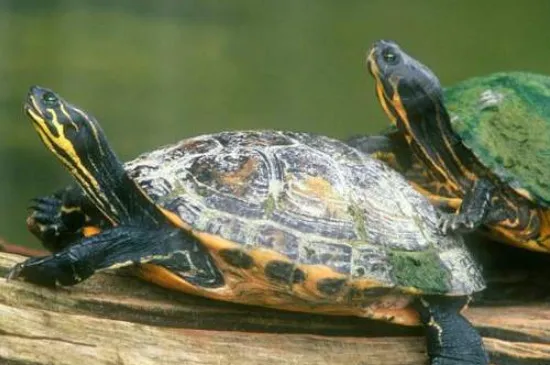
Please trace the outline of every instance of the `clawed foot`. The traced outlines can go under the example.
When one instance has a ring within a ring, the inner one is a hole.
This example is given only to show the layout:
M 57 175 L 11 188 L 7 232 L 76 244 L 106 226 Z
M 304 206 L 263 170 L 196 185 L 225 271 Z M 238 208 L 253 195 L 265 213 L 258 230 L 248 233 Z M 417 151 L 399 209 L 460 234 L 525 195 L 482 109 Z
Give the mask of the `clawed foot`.
M 20 275 L 20 274 L 23 269 L 23 263 L 19 263 L 12 267 L 6 276 L 6 280 L 9 281 L 15 279 L 17 279 Z
M 444 234 L 448 234 L 452 232 L 467 233 L 474 231 L 479 225 L 476 221 L 466 214 L 440 213 L 438 224 L 438 229 Z
M 56 284 L 56 279 L 48 271 L 48 261 L 51 257 L 50 255 L 46 257 L 33 257 L 21 263 L 16 264 L 8 273 L 6 277 L 7 280 L 11 280 L 19 278 L 22 278 L 29 282 L 43 286 L 54 287 Z
M 94 270 L 84 261 L 79 261 L 74 259 L 74 254 L 70 250 L 65 252 L 45 257 L 36 257 L 30 258 L 14 266 L 9 272 L 6 279 L 9 280 L 21 278 L 28 282 L 39 285 L 49 287 L 54 287 L 57 285 L 74 285 L 93 274 Z
M 43 244 L 49 251 L 56 252 L 61 250 L 69 244 L 82 236 L 80 229 L 84 224 L 85 217 L 78 208 L 63 210 L 63 201 L 54 195 L 33 199 L 30 207 L 31 213 L 27 219 L 27 224 L 28 228 Z
M 27 219 L 27 226 L 31 232 L 40 238 L 46 238 L 48 239 L 57 237 L 66 229 L 61 218 L 61 208 L 62 204 L 61 200 L 51 196 L 47 196 L 33 199 L 30 208 L 33 211 Z

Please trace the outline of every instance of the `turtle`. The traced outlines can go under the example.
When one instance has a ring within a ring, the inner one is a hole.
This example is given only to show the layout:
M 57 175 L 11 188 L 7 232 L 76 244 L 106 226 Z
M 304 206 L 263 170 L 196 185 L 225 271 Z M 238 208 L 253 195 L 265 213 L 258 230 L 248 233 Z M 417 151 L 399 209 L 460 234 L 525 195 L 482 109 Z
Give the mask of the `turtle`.
M 397 172 L 387 165 L 337 140 L 304 132 L 266 131 L 232 131 L 189 138 L 141 155 L 123 164 L 109 144 L 97 120 L 50 89 L 32 86 L 24 108 L 44 144 L 67 168 L 78 184 L 55 197 L 47 197 L 36 204 L 34 219 L 61 235 L 71 230 L 63 224 L 63 213 L 76 225 L 75 214 L 80 214 L 80 228 L 71 232 L 64 245 L 51 245 L 58 250 L 47 257 L 33 257 L 13 267 L 8 278 L 19 278 L 43 286 L 76 285 L 102 269 L 130 266 L 139 277 L 166 288 L 213 299 L 294 311 L 365 317 L 405 325 L 424 325 L 432 364 L 486 364 L 488 360 L 479 334 L 461 313 L 472 294 L 483 290 L 485 286 L 481 268 L 464 245 L 464 240 L 460 234 L 443 234 L 438 230 L 436 209 Z
M 498 241 L 538 252 L 550 252 L 550 180 L 546 176 L 550 170 L 550 76 L 524 72 L 501 72 L 468 79 L 444 90 L 434 72 L 401 49 L 395 42 L 382 40 L 375 43 L 367 56 L 367 67 L 375 82 L 375 91 L 381 106 L 391 121 L 393 128 L 383 135 L 359 137 L 348 140 L 349 144 L 389 163 L 408 178 L 418 190 L 443 211 L 438 224 L 443 232 L 481 232 Z

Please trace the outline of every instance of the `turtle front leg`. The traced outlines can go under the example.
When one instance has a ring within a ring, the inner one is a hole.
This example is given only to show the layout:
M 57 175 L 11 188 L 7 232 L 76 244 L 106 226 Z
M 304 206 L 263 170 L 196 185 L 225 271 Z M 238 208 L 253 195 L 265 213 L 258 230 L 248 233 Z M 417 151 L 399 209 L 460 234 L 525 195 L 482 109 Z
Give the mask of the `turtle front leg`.
M 427 349 L 431 365 L 485 365 L 489 363 L 489 359 L 484 347 L 482 339 L 477 331 L 460 312 L 469 303 L 469 297 L 464 297 L 425 296 L 418 299 L 416 305 L 425 328 L 427 344 Z
M 116 267 L 130 266 L 135 264 L 150 263 L 168 267 L 184 279 L 192 283 L 207 282 L 210 286 L 223 283 L 223 278 L 217 269 L 211 257 L 198 241 L 182 230 L 162 228 L 158 229 L 151 229 L 136 227 L 121 226 L 105 230 L 93 236 L 85 238 L 59 252 L 47 257 L 33 257 L 13 267 L 8 274 L 8 279 L 22 278 L 29 282 L 39 285 L 52 287 L 58 285 L 74 285 L 90 277 L 98 270 Z
M 464 233 L 471 232 L 477 229 L 485 220 L 489 212 L 492 194 L 495 188 L 491 182 L 485 179 L 478 179 L 475 183 L 472 189 L 465 194 L 461 205 L 457 212 L 449 214 L 445 213 L 441 213 L 440 219 L 438 225 L 442 233 L 447 234 L 447 233 L 456 231 Z
M 31 212 L 27 220 L 27 227 L 32 234 L 39 239 L 45 248 L 52 252 L 57 252 L 76 242 L 83 237 L 94 233 L 98 230 L 91 227 L 98 227 L 102 225 L 101 220 L 98 218 L 99 212 L 86 201 L 86 198 L 80 189 L 74 186 L 70 186 L 51 195 L 33 199 L 30 207 Z

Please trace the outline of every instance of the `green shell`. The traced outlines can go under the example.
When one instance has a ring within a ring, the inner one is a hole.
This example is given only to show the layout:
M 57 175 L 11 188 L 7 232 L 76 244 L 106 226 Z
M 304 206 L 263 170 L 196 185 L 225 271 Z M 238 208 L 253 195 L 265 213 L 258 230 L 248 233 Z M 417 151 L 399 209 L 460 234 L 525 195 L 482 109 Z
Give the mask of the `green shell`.
M 525 189 L 537 203 L 550 206 L 550 77 L 536 74 L 520 72 L 510 73 L 498 73 L 482 77 L 468 79 L 445 90 L 445 104 L 450 114 L 453 127 L 468 148 L 472 150 L 480 162 L 515 189 Z

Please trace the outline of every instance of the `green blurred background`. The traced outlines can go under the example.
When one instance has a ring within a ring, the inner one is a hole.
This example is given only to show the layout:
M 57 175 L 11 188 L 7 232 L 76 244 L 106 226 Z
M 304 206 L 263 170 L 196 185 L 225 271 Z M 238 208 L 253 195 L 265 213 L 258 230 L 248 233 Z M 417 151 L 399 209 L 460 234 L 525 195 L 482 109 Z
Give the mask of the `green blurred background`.
M 365 72 L 364 55 L 370 44 L 378 38 L 395 39 L 406 49 L 432 67 L 446 86 L 467 77 L 496 71 L 521 69 L 550 74 L 550 1 L 489 0 L 448 1 L 335 1 L 294 0 L 248 1 L 131 0 L 119 1 L 95 0 L 0 0 L 0 236 L 14 243 L 36 246 L 38 242 L 24 229 L 29 198 L 51 192 L 72 180 L 39 141 L 21 108 L 28 87 L 34 83 L 52 88 L 71 101 L 94 114 L 99 119 L 115 149 L 125 159 L 130 159 L 139 153 L 190 136 L 224 130 L 263 128 L 309 131 L 341 138 L 355 134 L 376 132 L 387 125 L 375 99 L 372 82 Z

